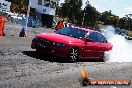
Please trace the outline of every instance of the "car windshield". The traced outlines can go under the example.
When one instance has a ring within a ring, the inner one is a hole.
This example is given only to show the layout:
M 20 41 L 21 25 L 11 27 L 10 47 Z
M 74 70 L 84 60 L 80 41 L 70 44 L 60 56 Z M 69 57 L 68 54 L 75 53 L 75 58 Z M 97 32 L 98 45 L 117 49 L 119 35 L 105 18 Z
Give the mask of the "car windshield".
M 76 38 L 80 39 L 84 38 L 87 33 L 87 31 L 76 28 L 68 27 L 64 28 L 63 28 L 59 30 L 56 32 L 57 34 L 66 35 L 67 36 Z

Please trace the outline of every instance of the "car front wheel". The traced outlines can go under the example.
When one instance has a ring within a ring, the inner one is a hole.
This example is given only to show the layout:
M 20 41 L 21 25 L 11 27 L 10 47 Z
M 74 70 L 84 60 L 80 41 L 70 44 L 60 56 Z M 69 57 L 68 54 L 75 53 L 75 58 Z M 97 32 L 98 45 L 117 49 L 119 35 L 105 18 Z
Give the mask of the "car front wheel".
M 43 54 L 42 53 L 42 51 L 38 49 L 36 49 L 36 53 L 39 55 Z
M 72 48 L 71 49 L 69 53 L 69 56 L 70 62 L 76 62 L 78 58 L 79 50 L 78 48 L 74 47 Z

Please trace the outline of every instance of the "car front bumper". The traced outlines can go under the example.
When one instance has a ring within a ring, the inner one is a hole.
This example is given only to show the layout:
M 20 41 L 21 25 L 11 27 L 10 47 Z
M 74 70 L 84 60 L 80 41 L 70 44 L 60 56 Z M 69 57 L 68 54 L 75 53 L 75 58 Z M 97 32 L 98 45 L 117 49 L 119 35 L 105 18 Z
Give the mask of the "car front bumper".
M 43 44 L 39 43 L 36 43 L 32 42 L 31 47 L 33 49 L 35 49 L 41 51 L 45 53 L 49 53 L 56 56 L 63 57 L 67 57 L 67 56 L 69 53 L 70 48 L 66 46 L 62 47 L 56 46 L 47 46 Z

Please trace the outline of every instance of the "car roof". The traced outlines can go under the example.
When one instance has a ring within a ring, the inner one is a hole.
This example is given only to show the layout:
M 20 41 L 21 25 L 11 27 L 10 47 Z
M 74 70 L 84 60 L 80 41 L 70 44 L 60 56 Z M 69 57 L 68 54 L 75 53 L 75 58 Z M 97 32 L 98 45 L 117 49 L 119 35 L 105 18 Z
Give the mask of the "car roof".
M 72 28 L 76 28 L 87 31 L 88 32 L 96 32 L 100 33 L 100 32 L 87 28 L 76 27 L 72 27 Z

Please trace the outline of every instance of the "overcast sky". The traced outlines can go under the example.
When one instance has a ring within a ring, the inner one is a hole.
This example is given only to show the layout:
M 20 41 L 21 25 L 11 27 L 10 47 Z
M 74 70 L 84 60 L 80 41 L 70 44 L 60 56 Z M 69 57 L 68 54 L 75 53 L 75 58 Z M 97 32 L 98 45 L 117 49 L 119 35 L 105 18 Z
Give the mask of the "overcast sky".
M 96 9 L 100 12 L 108 11 L 111 10 L 113 14 L 114 14 L 121 17 L 125 16 L 127 14 L 132 14 L 132 0 L 89 0 L 90 4 L 95 7 L 96 7 Z M 84 8 L 85 2 L 88 0 L 83 0 L 83 7 L 81 8 Z M 60 0 L 60 2 L 64 2 L 64 0 Z

